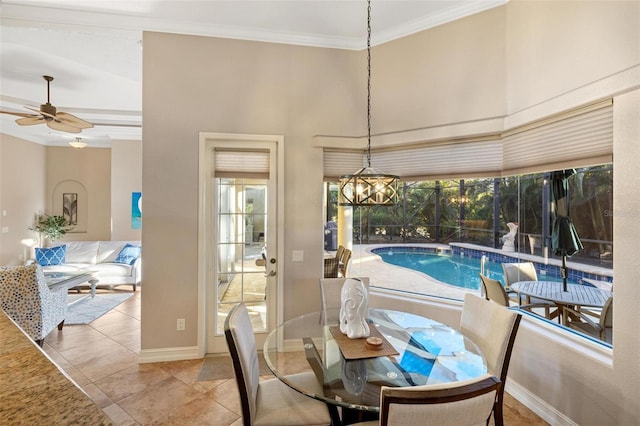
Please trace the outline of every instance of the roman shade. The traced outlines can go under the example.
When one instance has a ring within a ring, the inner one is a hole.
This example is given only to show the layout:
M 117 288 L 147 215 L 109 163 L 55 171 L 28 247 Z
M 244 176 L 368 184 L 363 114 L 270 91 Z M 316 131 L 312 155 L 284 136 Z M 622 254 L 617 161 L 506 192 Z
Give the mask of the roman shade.
M 269 152 L 265 150 L 234 150 L 214 148 L 214 171 L 215 177 L 234 178 L 257 178 L 268 179 L 270 170 L 269 165 Z

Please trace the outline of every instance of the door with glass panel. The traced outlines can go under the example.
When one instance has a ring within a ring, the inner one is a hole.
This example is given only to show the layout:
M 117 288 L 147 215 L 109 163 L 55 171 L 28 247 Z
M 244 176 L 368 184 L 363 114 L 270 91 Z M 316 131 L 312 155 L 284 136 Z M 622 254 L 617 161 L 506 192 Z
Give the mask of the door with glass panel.
M 214 172 L 210 184 L 211 195 L 209 236 L 210 256 L 208 260 L 208 278 L 207 353 L 227 352 L 224 336 L 224 322 L 230 310 L 238 303 L 245 303 L 250 314 L 258 347 L 262 346 L 264 338 L 275 325 L 275 305 L 278 275 L 276 219 L 276 186 L 275 171 L 270 168 L 275 165 L 276 146 L 266 142 L 245 143 L 245 148 L 239 150 L 239 142 L 235 141 L 231 146 L 215 146 L 211 152 Z

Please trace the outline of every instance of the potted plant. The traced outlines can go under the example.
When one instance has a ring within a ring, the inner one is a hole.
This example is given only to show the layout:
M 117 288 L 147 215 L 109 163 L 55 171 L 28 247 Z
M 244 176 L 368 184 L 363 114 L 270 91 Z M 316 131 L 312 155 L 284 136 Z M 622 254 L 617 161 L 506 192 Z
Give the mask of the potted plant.
M 70 230 L 74 228 L 69 225 L 63 216 L 51 215 L 41 213 L 35 215 L 34 223 L 33 227 L 28 229 L 39 233 L 40 240 L 40 246 L 43 242 L 43 237 L 52 243 L 62 238 Z

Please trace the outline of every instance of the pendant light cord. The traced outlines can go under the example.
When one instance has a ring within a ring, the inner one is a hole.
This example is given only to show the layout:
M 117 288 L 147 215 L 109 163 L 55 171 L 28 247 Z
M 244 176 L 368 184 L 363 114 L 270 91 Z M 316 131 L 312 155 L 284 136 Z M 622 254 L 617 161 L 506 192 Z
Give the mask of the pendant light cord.
M 367 164 L 369 168 L 371 165 L 371 0 L 368 0 L 367 19 L 367 135 L 368 139 L 367 154 Z

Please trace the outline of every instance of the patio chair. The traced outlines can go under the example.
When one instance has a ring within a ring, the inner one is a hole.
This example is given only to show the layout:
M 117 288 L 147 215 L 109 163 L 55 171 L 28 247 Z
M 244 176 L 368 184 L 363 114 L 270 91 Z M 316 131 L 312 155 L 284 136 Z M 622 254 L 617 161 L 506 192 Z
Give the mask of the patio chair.
M 517 263 L 502 263 L 505 285 L 505 290 L 507 293 L 512 292 L 511 285 L 517 282 L 524 281 L 538 281 L 537 273 L 534 264 L 531 262 L 519 262 Z M 551 313 L 551 309 L 556 306 L 552 302 L 527 296 L 525 299 L 525 304 L 529 306 L 536 305 L 544 310 L 544 318 L 551 319 L 559 315 L 557 308 Z
M 533 313 L 532 308 L 545 308 L 548 304 L 538 304 L 534 303 L 530 304 L 520 304 L 515 292 L 507 293 L 500 281 L 490 278 L 479 273 L 484 291 L 486 299 L 491 300 L 503 306 L 510 307 L 512 302 L 517 303 L 519 308 Z M 510 297 L 511 294 L 517 297 Z
M 568 307 L 563 308 L 569 313 L 567 325 L 571 328 L 592 336 L 608 343 L 612 343 L 613 313 L 613 297 L 609 297 L 605 303 L 599 315 L 599 322 L 592 320 L 593 316 L 587 310 L 575 310 Z
M 258 357 L 253 330 L 248 312 L 244 302 L 232 307 L 225 322 L 225 336 L 233 363 L 236 380 L 240 396 L 242 412 L 242 421 L 244 426 L 261 425 L 265 426 L 308 425 L 331 425 L 331 419 L 327 405 L 294 390 L 276 378 L 261 381 L 259 376 Z M 305 383 L 304 387 L 311 389 L 316 387 L 318 395 L 323 393 L 322 386 L 313 372 L 306 372 L 291 375 L 286 378 L 292 382 Z
M 476 343 L 484 355 L 487 363 L 488 373 L 492 374 L 499 378 L 501 383 L 496 396 L 493 410 L 494 422 L 496 426 L 504 425 L 503 416 L 503 406 L 504 388 L 513 347 L 521 319 L 521 314 L 491 301 L 486 300 L 471 293 L 465 294 L 460 325 L 460 331 Z
M 346 277 L 350 260 L 352 256 L 352 251 L 349 249 L 345 249 L 341 260 L 339 263 L 339 272 L 341 277 Z
M 385 386 L 381 387 L 380 406 L 380 421 L 371 421 L 357 424 L 352 426 L 370 426 L 379 425 L 383 426 L 406 425 L 436 426 L 487 425 L 500 387 L 500 381 L 494 376 L 488 374 L 478 378 L 459 382 L 409 387 L 391 387 Z
M 55 328 L 62 330 L 67 312 L 67 288 L 63 286 L 52 290 L 47 285 L 44 274 L 40 265 L 35 263 L 27 266 L 20 266 L 0 267 L 0 298 L 1 306 L 5 313 L 17 323 L 39 346 L 43 346 L 44 339 Z

